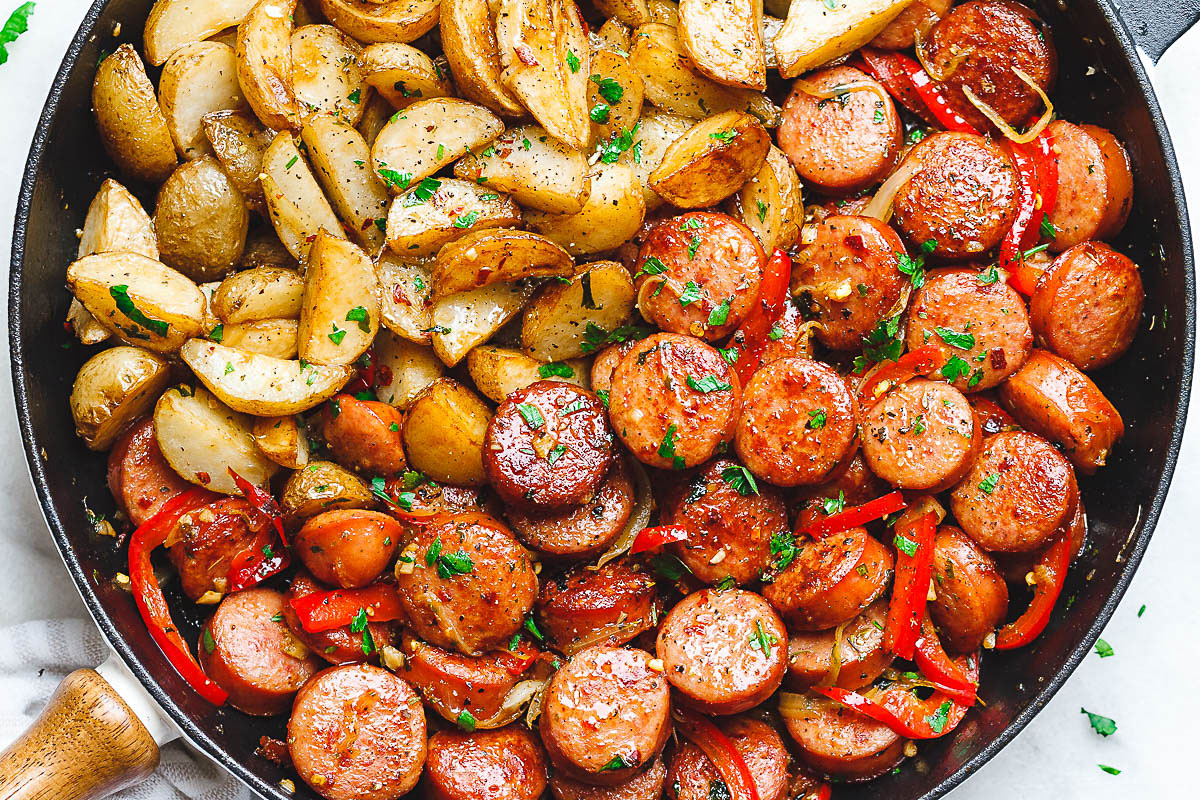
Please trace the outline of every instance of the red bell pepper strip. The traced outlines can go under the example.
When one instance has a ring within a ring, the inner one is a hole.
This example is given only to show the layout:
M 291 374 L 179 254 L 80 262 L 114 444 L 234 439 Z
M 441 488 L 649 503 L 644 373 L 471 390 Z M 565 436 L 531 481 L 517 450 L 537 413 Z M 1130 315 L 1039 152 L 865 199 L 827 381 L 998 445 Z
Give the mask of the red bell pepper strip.
M 933 548 L 937 517 L 932 511 L 913 518 L 910 512 L 898 520 L 895 526 L 897 549 L 894 584 L 884 631 L 883 645 L 887 650 L 904 659 L 912 660 L 919 628 L 925 612 L 932 569 Z
M 181 677 L 205 699 L 216 705 L 222 705 L 227 700 L 227 693 L 209 679 L 205 674 L 175 625 L 161 589 L 158 585 L 151 562 L 151 552 L 163 543 L 183 515 L 207 505 L 216 499 L 218 495 L 201 488 L 194 488 L 180 494 L 165 503 L 160 510 L 136 529 L 131 536 L 129 544 L 129 573 L 135 602 L 152 638 Z
M 316 592 L 291 599 L 291 604 L 306 632 L 315 633 L 350 625 L 360 612 L 366 612 L 369 622 L 385 622 L 403 618 L 404 610 L 395 586 L 381 583 L 358 589 L 340 589 Z
M 1013 226 L 1000 244 L 999 265 L 1010 273 L 1009 284 L 1026 296 L 1032 296 L 1042 271 L 1027 263 L 1023 257 L 1023 251 L 1034 244 L 1040 236 L 1041 222 L 1053 212 L 1057 201 L 1058 163 L 1052 135 L 1044 130 L 1035 141 L 1028 144 L 1012 144 L 1011 151 L 1017 173 L 1019 194 L 1017 216 Z
M 273 496 L 259 487 L 251 483 L 237 473 L 232 467 L 228 467 L 228 472 L 256 513 L 263 521 L 272 525 L 277 533 L 282 544 L 287 545 L 281 509 Z
M 759 301 L 734 335 L 732 342 L 740 344 L 738 361 L 733 365 L 742 384 L 746 383 L 761 364 L 762 357 L 767 345 L 772 327 L 782 314 L 789 290 L 792 272 L 792 260 L 783 250 L 776 248 L 766 263 L 759 293 Z
M 523 639 L 519 639 L 516 650 L 505 650 L 497 651 L 497 659 L 511 675 L 518 676 L 526 672 L 542 653 Z
M 865 47 L 860 50 L 862 64 L 854 64 L 870 75 L 882 85 L 894 99 L 910 111 L 932 125 L 937 121 L 916 92 L 905 70 L 901 68 L 897 60 L 899 53 L 877 50 L 873 48 Z
M 665 544 L 686 541 L 689 535 L 688 529 L 682 525 L 663 525 L 665 526 L 648 527 L 639 532 L 635 538 L 629 551 L 629 555 L 634 555 L 661 547 Z
M 1035 594 L 1025 612 L 1016 620 L 1002 627 L 997 633 L 995 648 L 1003 650 L 1011 649 L 1031 643 L 1046 627 L 1055 604 L 1062 590 L 1071 559 L 1071 539 L 1069 531 L 1064 531 L 1046 548 L 1033 572 L 1035 583 Z
M 888 514 L 898 511 L 907 506 L 902 493 L 898 490 L 861 505 L 849 508 L 825 518 L 813 522 L 796 530 L 796 536 L 808 536 L 819 538 L 841 532 L 881 518 Z
M 860 386 L 858 392 L 858 400 L 861 408 L 865 411 L 881 398 L 882 394 L 876 396 L 878 388 L 885 382 L 893 386 L 918 377 L 923 377 L 937 367 L 941 352 L 940 347 L 933 343 L 928 343 L 914 350 L 907 352 L 896 361 L 883 364 L 865 381 Z
M 421 524 L 442 513 L 442 509 L 431 505 L 421 507 L 422 498 L 417 492 L 405 489 L 403 476 L 398 476 L 385 481 L 381 478 L 374 478 L 371 483 L 371 493 L 385 504 L 385 510 L 403 522 Z
M 731 800 L 759 800 L 756 784 L 745 760 L 726 735 L 722 732 L 708 719 L 688 709 L 676 708 L 674 712 L 675 730 L 682 736 L 700 748 L 717 769 L 729 792 Z
M 231 561 L 228 577 L 228 587 L 230 592 L 240 591 L 255 586 L 270 577 L 281 572 L 290 566 L 290 554 L 287 548 L 282 546 L 277 548 L 253 546 L 237 553 Z
M 889 53 L 886 57 L 874 51 L 868 54 L 869 48 L 863 50 L 863 57 L 871 73 L 903 104 L 910 107 L 911 100 L 905 97 L 905 91 L 894 76 L 898 73 L 904 76 L 930 114 L 945 130 L 976 134 L 980 132 L 952 107 L 940 89 L 916 60 L 900 53 Z M 888 62 L 886 67 L 880 66 Z
M 931 620 L 927 613 L 922 622 L 921 633 L 915 643 L 914 659 L 923 676 L 940 691 L 963 705 L 970 706 L 975 703 L 977 687 L 965 672 L 945 652 L 938 638 Z

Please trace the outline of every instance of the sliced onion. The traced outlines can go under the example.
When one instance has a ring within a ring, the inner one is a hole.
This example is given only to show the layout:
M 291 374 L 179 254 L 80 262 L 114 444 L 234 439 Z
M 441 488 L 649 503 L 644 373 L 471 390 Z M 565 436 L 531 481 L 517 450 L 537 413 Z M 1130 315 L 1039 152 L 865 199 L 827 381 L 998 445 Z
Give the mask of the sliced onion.
M 956 53 L 945 71 L 935 69 L 925 53 L 925 46 L 926 42 L 922 36 L 919 29 L 915 33 L 915 48 L 917 60 L 929 77 L 936 81 L 944 81 L 954 74 L 961 65 L 974 51 L 973 47 L 962 50 Z
M 889 99 L 885 89 L 876 81 L 854 81 L 836 85 L 828 89 L 820 89 L 808 81 L 798 78 L 793 81 L 793 85 L 805 93 L 819 100 L 827 100 L 836 98 L 854 91 L 869 91 L 880 97 L 886 104 Z
M 778 696 L 779 700 L 778 711 L 786 719 L 795 719 L 810 720 L 815 718 L 821 710 L 821 702 L 806 694 L 790 692 L 780 692 Z
M 638 623 L 630 622 L 614 622 L 603 626 L 580 638 L 564 646 L 561 650 L 566 656 L 570 657 L 592 645 L 603 642 L 607 643 L 611 637 L 619 637 L 625 633 L 636 628 Z
M 548 681 L 544 679 L 533 679 L 520 682 L 513 686 L 506 695 L 501 708 L 489 719 L 476 722 L 476 729 L 492 729 L 502 727 L 518 719 L 525 707 L 544 687 Z
M 525 723 L 531 730 L 535 725 L 543 707 L 546 692 L 551 680 L 547 678 L 531 697 L 525 716 Z
M 1054 105 L 1042 88 L 1027 74 L 1015 65 L 1011 70 L 1038 94 L 1045 106 L 1045 110 L 1041 117 L 1026 131 L 1022 133 L 1013 128 L 998 112 L 980 98 L 968 86 L 963 86 L 962 90 L 967 99 L 982 113 L 1011 141 L 1018 144 L 1026 144 L 1037 138 L 1054 118 Z
M 637 534 L 647 527 L 656 508 L 648 476 L 640 462 L 630 459 L 628 464 L 634 480 L 635 503 L 629 519 L 620 534 L 607 551 L 600 556 L 595 566 L 589 568 L 598 569 L 625 554 L 630 549 Z
M 916 520 L 928 513 L 934 513 L 936 518 L 935 525 L 940 523 L 947 517 L 947 511 L 935 497 L 931 495 L 923 495 L 911 503 L 904 513 L 907 518 Z
M 886 223 L 891 217 L 893 200 L 899 191 L 916 173 L 920 168 L 919 160 L 910 157 L 905 159 L 898 168 L 883 184 L 859 215 L 874 218 Z
M 831 652 L 831 664 L 828 672 L 820 684 L 822 686 L 835 686 L 840 675 L 842 664 L 842 650 L 844 630 L 849 621 L 836 626 L 834 642 Z
M 460 652 L 469 655 L 479 655 L 466 645 L 454 621 L 454 614 L 446 612 L 445 607 L 437 596 L 430 592 L 426 592 L 421 597 L 436 619 L 439 626 Z

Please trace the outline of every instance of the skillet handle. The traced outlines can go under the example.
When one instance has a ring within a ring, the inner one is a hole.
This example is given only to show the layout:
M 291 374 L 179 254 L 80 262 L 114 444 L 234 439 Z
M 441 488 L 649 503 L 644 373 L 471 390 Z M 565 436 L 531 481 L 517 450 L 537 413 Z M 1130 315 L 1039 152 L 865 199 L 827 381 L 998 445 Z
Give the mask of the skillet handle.
M 1155 64 L 1170 46 L 1200 20 L 1200 0 L 1110 0 L 1132 34 L 1135 42 Z
M 109 683 L 93 669 L 79 669 L 65 678 L 33 725 L 0 755 L 0 800 L 94 800 L 141 782 L 151 774 L 159 761 L 159 749 L 148 729 Z

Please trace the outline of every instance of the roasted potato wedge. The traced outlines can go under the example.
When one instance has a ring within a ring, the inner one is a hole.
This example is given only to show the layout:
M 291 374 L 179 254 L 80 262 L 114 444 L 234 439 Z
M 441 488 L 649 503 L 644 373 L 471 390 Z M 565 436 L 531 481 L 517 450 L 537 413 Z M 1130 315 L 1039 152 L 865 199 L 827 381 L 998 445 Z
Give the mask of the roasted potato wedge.
M 386 185 L 395 193 L 399 193 L 435 173 L 469 152 L 483 148 L 504 130 L 503 123 L 486 108 L 455 98 L 435 98 L 420 101 L 397 113 L 379 133 L 372 148 L 372 159 L 374 168 Z
M 195 283 L 181 273 L 155 260 L 139 254 L 126 252 L 110 252 L 86 256 L 72 263 L 67 269 L 67 284 L 76 297 L 97 320 L 123 341 L 157 352 L 174 352 L 188 339 L 202 335 L 206 300 Z
M 663 204 L 663 199 L 649 187 L 649 176 L 661 163 L 669 147 L 692 127 L 694 120 L 688 117 L 646 108 L 639 121 L 636 136 L 636 147 L 627 149 L 620 154 L 619 162 L 631 167 L 642 185 L 646 207 L 649 211 Z
M 93 84 L 92 99 L 95 118 L 102 143 L 119 170 L 139 180 L 158 183 L 166 179 L 178 162 L 168 123 L 156 96 L 154 87 L 147 76 L 141 59 L 131 44 L 121 45 L 98 65 Z
M 615 330 L 630 321 L 636 301 L 636 296 L 628 270 L 617 262 L 605 261 L 585 265 L 569 284 L 551 283 L 546 285 L 527 308 L 522 323 L 522 349 L 529 356 L 543 362 L 571 359 L 591 352 L 596 347 L 587 338 L 588 326 L 595 326 L 605 332 Z
M 405 449 L 410 465 L 433 480 L 458 485 L 482 485 L 487 481 L 482 462 L 484 436 L 492 414 L 487 405 L 471 390 L 450 378 L 443 378 L 436 381 L 419 394 L 408 409 L 403 431 Z
M 305 361 L 320 365 L 349 365 L 370 346 L 379 328 L 380 320 L 379 285 L 373 265 L 362 250 L 351 242 L 320 233 L 313 244 L 307 263 L 298 337 L 300 357 Z
M 214 157 L 205 156 L 196 160 L 185 162 L 176 169 L 159 190 L 154 218 L 161 261 L 199 282 L 221 278 L 239 263 L 245 244 L 249 223 L 249 212 L 242 194 Z
M 80 237 L 77 258 L 101 252 L 121 251 L 138 253 L 149 258 L 158 259 L 159 255 L 157 240 L 152 221 L 135 196 L 119 183 L 111 178 L 104 180 L 89 206 Z
M 722 84 L 760 91 L 766 90 L 766 68 L 762 26 L 762 0 L 680 0 L 678 9 L 679 23 L 678 30 L 680 43 L 694 65 L 701 73 Z
M 376 262 L 375 268 L 380 287 L 380 303 L 382 324 L 397 335 L 412 342 L 429 345 L 430 339 L 432 295 L 431 263 L 419 260 L 406 260 L 384 252 Z
M 316 115 L 301 130 L 301 138 L 306 147 L 317 180 L 334 209 L 351 230 L 354 239 L 371 253 L 377 253 L 385 243 L 384 227 L 390 197 L 383 184 L 369 167 L 370 149 L 362 135 L 353 127 L 332 116 Z
M 762 30 L 762 38 L 764 43 L 765 59 L 765 64 L 768 69 L 776 69 L 778 65 L 774 43 L 775 40 L 782 31 L 785 21 L 775 16 L 763 15 Z
M 592 45 L 593 53 L 603 50 L 615 51 L 620 54 L 628 54 L 631 48 L 631 28 L 615 18 L 610 18 L 603 23 L 597 31 L 589 35 L 589 40 Z
M 365 43 L 394 42 L 411 42 L 426 34 L 437 24 L 439 17 L 439 0 L 320 0 L 320 8 L 330 23 L 358 41 Z
M 531 232 L 500 228 L 473 231 L 441 248 L 434 263 L 432 278 L 435 299 L 481 287 L 491 283 L 512 282 L 528 278 L 564 277 L 572 274 L 574 267 L 571 257 L 567 251 L 548 238 Z
M 162 65 L 180 48 L 190 43 L 199 42 L 243 22 L 257 0 L 156 0 L 145 23 L 143 40 L 147 61 L 156 66 Z
M 80 343 L 87 345 L 93 345 L 104 341 L 111 336 L 110 331 L 98 322 L 86 308 L 76 298 L 72 298 L 67 315 L 67 320 Z
M 360 120 L 356 127 L 363 136 L 369 147 L 373 145 L 379 133 L 386 125 L 393 115 L 395 110 L 389 102 L 377 93 L 371 96 Z
M 644 221 L 646 209 L 641 183 L 632 169 L 623 163 L 596 163 L 591 181 L 591 194 L 580 213 L 569 215 L 558 215 L 532 210 L 525 212 L 525 220 L 530 227 L 557 243 L 575 257 L 602 252 L 616 248 L 635 235 Z
M 180 356 L 201 382 L 227 405 L 236 411 L 257 416 L 276 416 L 299 413 L 312 408 L 336 394 L 354 373 L 353 367 L 340 365 L 318 365 L 304 361 L 280 359 L 200 339 L 187 341 L 180 351 Z
M 598 50 L 593 55 L 588 90 L 588 104 L 592 121 L 592 142 L 596 143 L 634 128 L 641 114 L 644 97 L 644 85 L 640 76 L 631 66 L 626 56 L 610 50 Z
M 270 459 L 281 466 L 294 470 L 304 468 L 309 462 L 310 446 L 305 427 L 297 417 L 292 415 L 260 418 L 253 421 L 252 436 L 261 451 Z
M 295 94 L 291 42 L 293 27 L 293 13 L 297 0 L 259 0 L 239 26 L 236 51 L 238 80 L 246 99 L 258 118 L 265 126 L 274 130 L 298 129 L 302 120 L 300 106 Z
M 212 490 L 232 495 L 241 494 L 228 470 L 232 469 L 252 484 L 262 486 L 278 469 L 278 465 L 268 459 L 255 443 L 251 433 L 252 419 L 226 406 L 205 388 L 181 386 L 167 389 L 157 400 L 153 417 L 156 440 L 168 464 L 184 479 Z
M 631 27 L 636 27 L 651 21 L 651 15 L 646 0 L 594 0 L 595 7 L 604 15 L 615 19 Z
M 295 270 L 278 267 L 265 266 L 240 271 L 225 279 L 213 295 L 212 304 L 213 311 L 226 325 L 237 324 L 266 319 L 297 319 L 300 314 L 305 279 Z
M 360 119 L 370 94 L 370 87 L 365 85 L 362 72 L 358 65 L 361 46 L 331 25 L 317 24 L 297 28 L 291 33 L 292 76 L 295 95 L 298 102 L 313 112 L 335 115 L 353 127 Z
M 405 339 L 387 330 L 382 330 L 377 338 L 374 347 L 377 366 L 387 368 L 391 375 L 391 381 L 375 390 L 379 399 L 403 410 L 407 409 L 417 395 L 444 374 L 445 368 L 442 362 L 428 345 L 421 345 Z
M 203 119 L 208 113 L 239 109 L 247 104 L 238 83 L 235 50 L 227 45 L 214 42 L 195 42 L 180 48 L 168 61 L 162 71 L 158 85 L 158 98 L 178 154 L 185 159 L 194 159 L 213 152 L 203 127 Z
M 209 146 L 232 181 L 254 207 L 259 210 L 265 210 L 263 191 L 259 176 L 262 172 L 263 156 L 272 136 L 251 113 L 242 111 L 218 111 L 206 114 L 202 119 L 202 127 Z
M 281 242 L 297 260 L 302 261 L 306 256 L 314 238 L 321 230 L 333 236 L 345 237 L 342 226 L 315 178 L 308 163 L 301 155 L 289 132 L 284 131 L 279 133 L 264 153 L 261 180 L 270 217 Z
M 521 212 L 512 199 L 476 182 L 453 179 L 440 179 L 436 191 L 426 200 L 420 199 L 418 186 L 393 200 L 387 219 L 387 239 L 389 247 L 396 253 L 406 258 L 420 258 L 435 255 L 442 246 L 461 237 L 469 231 L 493 227 L 516 227 L 521 225 Z
M 295 270 L 299 268 L 299 262 L 287 249 L 280 240 L 273 226 L 268 223 L 256 225 L 249 231 L 240 266 L 243 270 L 265 266 Z
M 290 527 L 298 527 L 307 519 L 329 510 L 352 508 L 372 508 L 375 504 L 375 500 L 367 483 L 352 472 L 333 462 L 325 461 L 313 461 L 289 476 L 281 496 L 281 508 Z
M 138 347 L 119 346 L 104 350 L 91 357 L 79 370 L 71 392 L 70 405 L 77 432 L 90 450 L 107 451 L 122 431 L 151 408 L 170 381 L 170 367 L 166 360 L 159 355 Z
M 777 63 L 781 76 L 790 78 L 852 52 L 872 40 L 902 11 L 915 0 L 857 0 L 841 3 L 834 12 L 821 0 L 793 0 L 788 10 L 786 22 L 774 41 Z
M 503 402 L 509 394 L 544 379 L 551 379 L 569 382 L 586 389 L 590 386 L 588 363 L 586 359 L 574 359 L 563 362 L 546 363 L 533 359 L 516 349 L 492 346 L 475 347 L 467 356 L 468 373 L 480 392 L 495 403 Z
M 230 325 L 221 325 L 220 336 L 210 332 L 210 339 L 247 352 L 270 356 L 274 358 L 287 360 L 296 358 L 298 353 L 298 319 L 265 319 Z
M 518 284 L 496 283 L 474 290 L 448 296 L 434 303 L 431 313 L 432 343 L 435 354 L 448 366 L 453 366 L 460 362 L 472 348 L 487 341 L 519 313 L 532 294 L 532 289 Z
M 647 0 L 648 13 L 650 18 L 649 22 L 669 25 L 673 27 L 677 27 L 679 23 L 678 3 L 673 0 Z
M 572 214 L 581 210 L 590 190 L 587 157 L 581 151 L 568 147 L 550 136 L 543 128 L 532 124 L 508 129 L 487 148 L 474 151 L 455 164 L 454 174 L 458 177 L 492 189 L 508 193 L 523 207 L 539 209 L 551 213 Z
M 668 149 L 660 165 L 651 173 L 649 180 L 651 188 L 670 203 L 682 208 L 701 208 L 714 205 L 734 193 L 763 166 L 770 144 L 770 136 L 764 127 L 746 112 L 727 111 L 698 122 Z
M 448 69 L 417 48 L 401 43 L 378 43 L 366 47 L 360 55 L 358 64 L 364 80 L 392 105 L 397 109 L 402 109 L 422 99 L 451 96 L 454 88 L 448 78 Z
M 767 253 L 776 248 L 787 249 L 797 241 L 804 215 L 800 183 L 794 169 L 780 149 L 772 146 L 769 150 L 763 167 L 726 201 L 727 211 L 753 231 Z
M 490 13 L 488 0 L 442 0 L 441 5 L 439 29 L 445 56 L 458 88 L 464 97 L 488 108 L 495 113 L 507 117 L 519 117 L 527 113 L 518 98 L 511 93 L 500 80 L 501 66 L 493 21 Z

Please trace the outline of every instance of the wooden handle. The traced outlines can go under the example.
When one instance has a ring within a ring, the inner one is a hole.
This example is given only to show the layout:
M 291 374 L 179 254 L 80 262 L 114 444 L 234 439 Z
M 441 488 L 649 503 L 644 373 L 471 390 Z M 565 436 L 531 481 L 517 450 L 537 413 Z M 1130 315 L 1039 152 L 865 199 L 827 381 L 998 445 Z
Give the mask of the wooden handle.
M 30 728 L 0 755 L 0 800 L 93 800 L 136 784 L 150 775 L 159 762 L 159 750 L 149 731 L 107 681 L 94 670 L 82 669 L 69 674 L 59 686 L 46 707 Z

